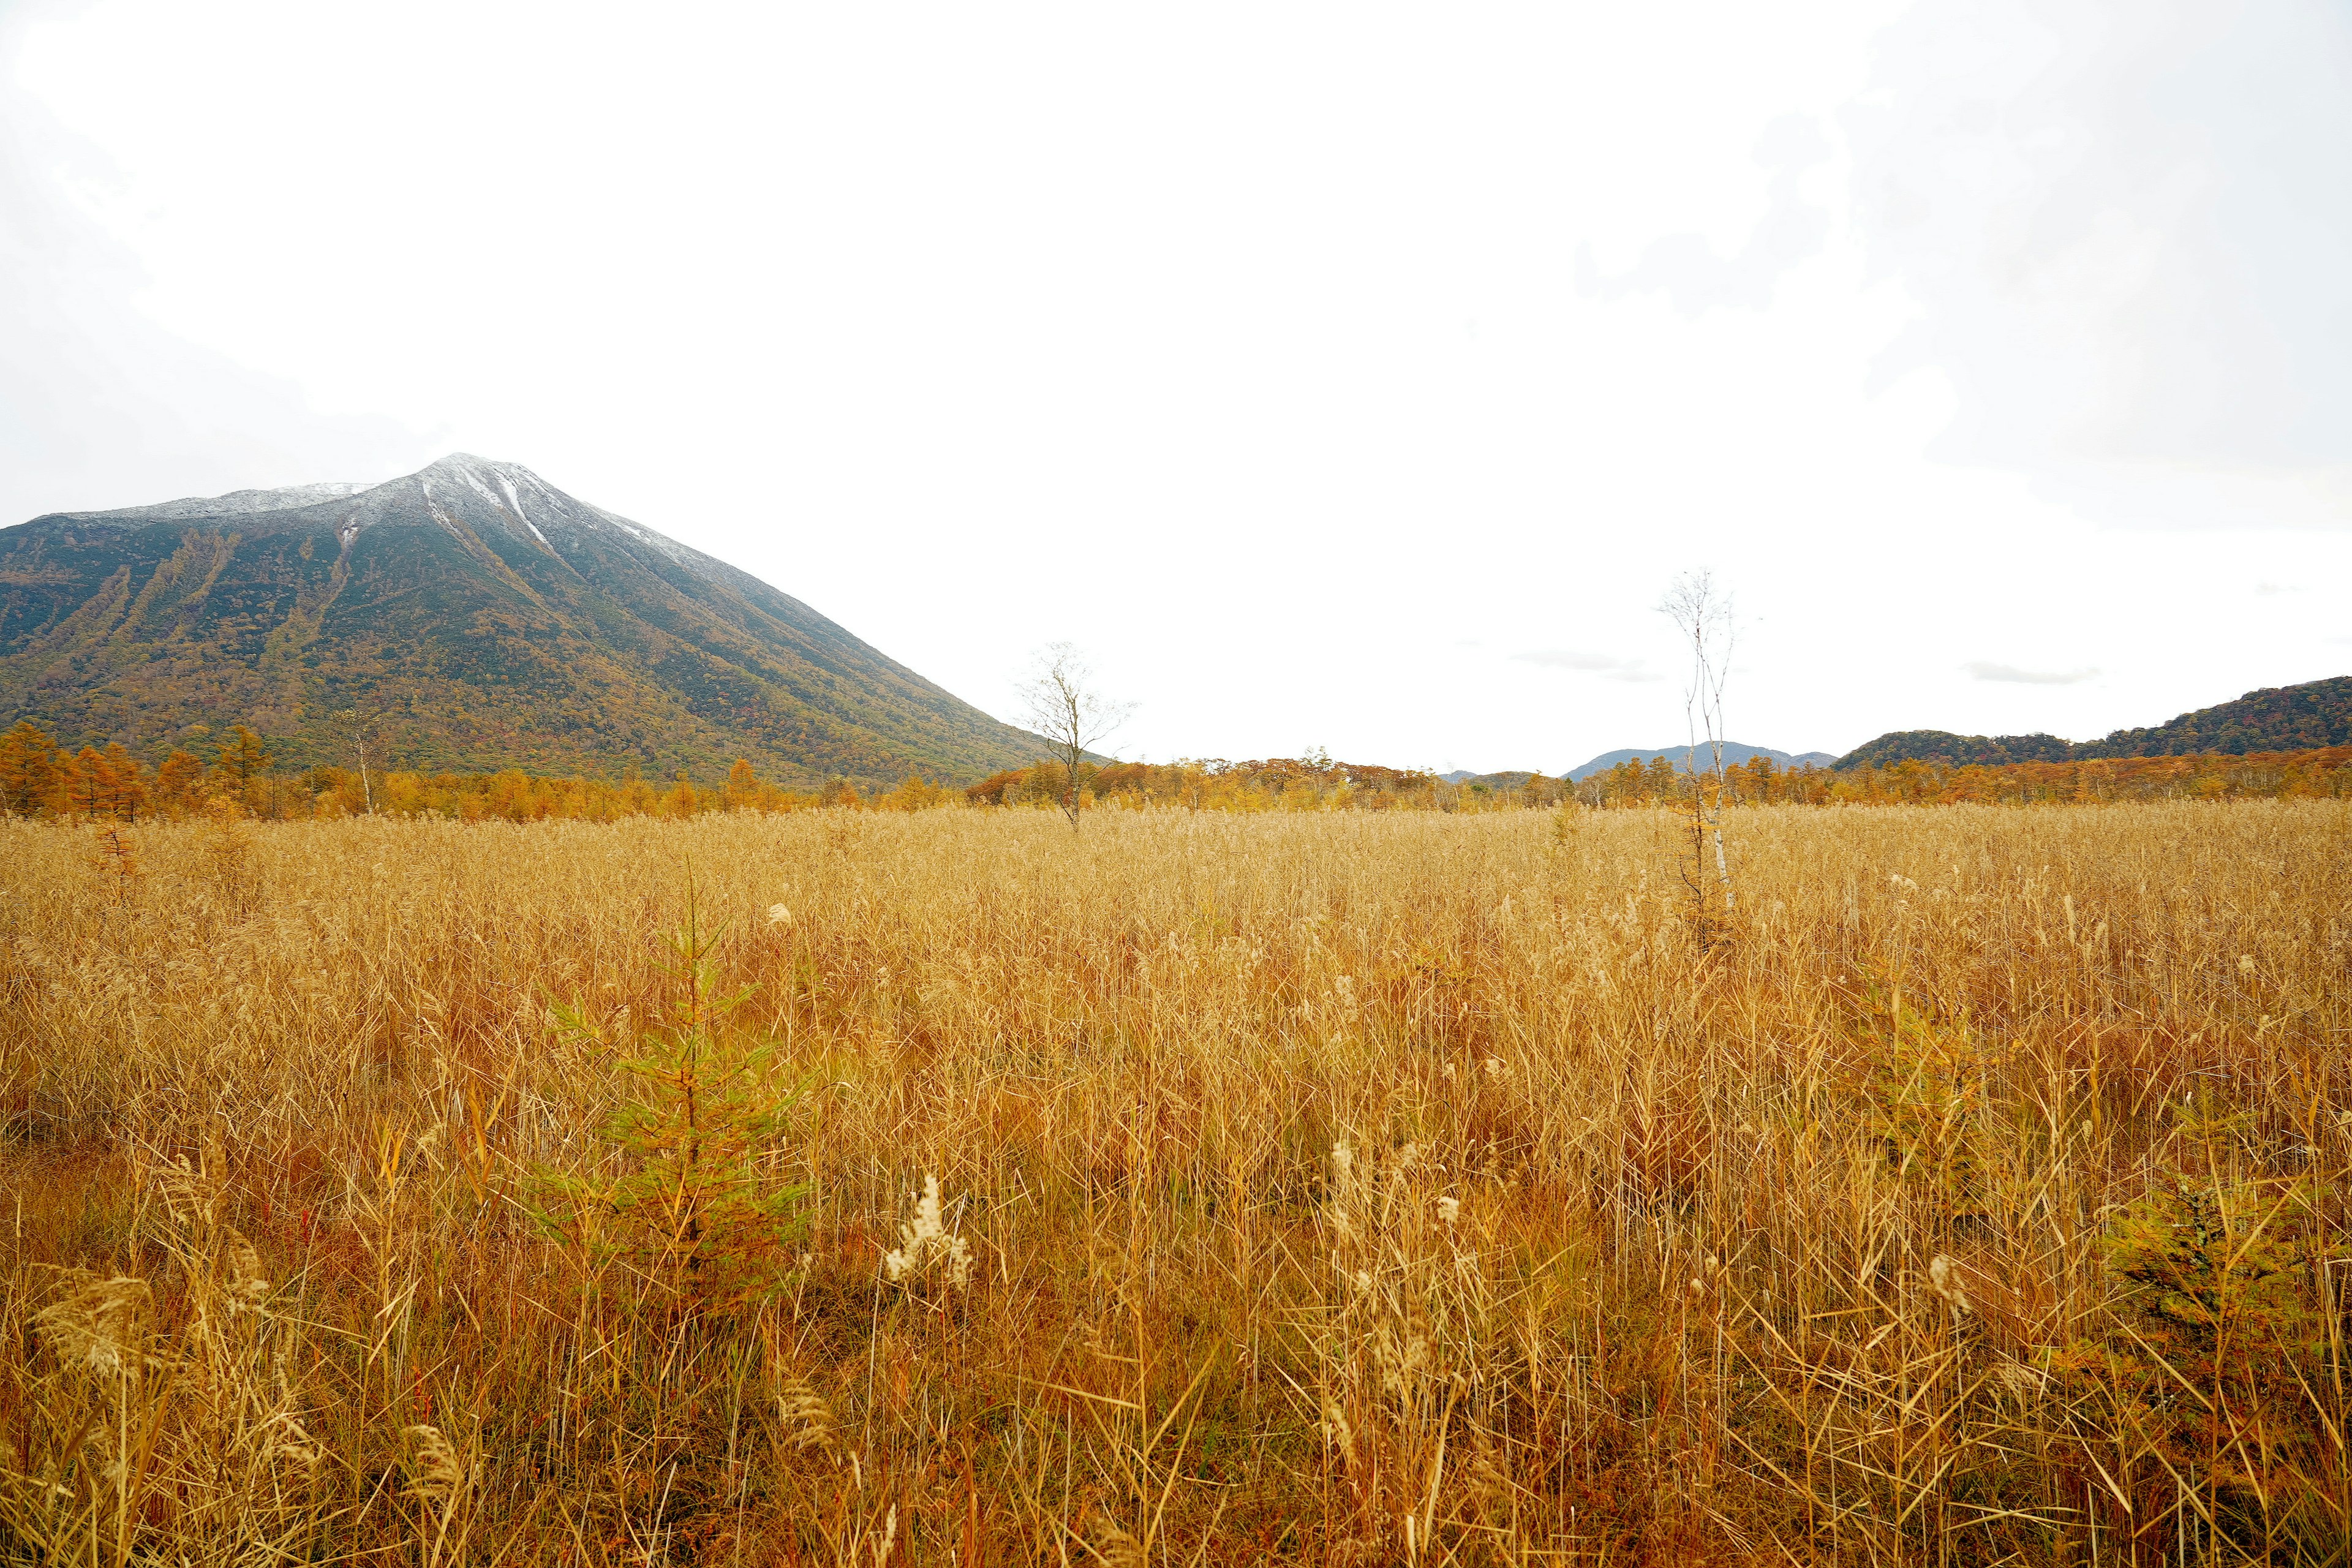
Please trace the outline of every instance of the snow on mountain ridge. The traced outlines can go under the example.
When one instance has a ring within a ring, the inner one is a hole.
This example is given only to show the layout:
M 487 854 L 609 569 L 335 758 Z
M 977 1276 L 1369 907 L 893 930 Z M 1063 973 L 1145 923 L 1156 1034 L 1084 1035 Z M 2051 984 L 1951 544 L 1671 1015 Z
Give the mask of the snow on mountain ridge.
M 184 518 L 227 515 L 259 515 L 276 511 L 297 510 L 361 494 L 374 487 L 358 483 L 327 482 L 271 489 L 242 489 L 210 498 L 187 498 L 131 508 L 67 512 L 57 514 L 79 521 L 173 521 Z
M 463 452 L 451 454 L 409 478 L 424 482 L 432 476 L 461 483 L 514 518 L 542 544 L 552 550 L 558 547 L 540 524 L 543 519 L 550 529 L 566 526 L 616 531 L 639 542 L 655 547 L 677 563 L 706 575 L 706 556 L 656 531 L 573 498 L 553 486 L 522 464 L 488 459 Z M 538 520 L 525 510 L 520 493 L 527 487 L 544 509 Z M 487 481 L 496 481 L 496 492 Z
M 193 497 L 132 508 L 71 511 L 51 514 L 76 521 L 134 526 L 157 522 L 271 519 L 279 526 L 299 523 L 291 515 L 323 507 L 335 508 L 335 532 L 342 535 L 400 514 L 404 498 L 421 502 L 425 516 L 446 528 L 459 496 L 480 499 L 493 514 L 503 514 L 546 549 L 559 547 L 550 531 L 574 527 L 615 533 L 656 548 L 683 566 L 704 570 L 701 554 L 654 530 L 571 497 L 523 465 L 457 452 L 414 472 L 373 484 L 336 482 L 236 491 L 215 497 Z

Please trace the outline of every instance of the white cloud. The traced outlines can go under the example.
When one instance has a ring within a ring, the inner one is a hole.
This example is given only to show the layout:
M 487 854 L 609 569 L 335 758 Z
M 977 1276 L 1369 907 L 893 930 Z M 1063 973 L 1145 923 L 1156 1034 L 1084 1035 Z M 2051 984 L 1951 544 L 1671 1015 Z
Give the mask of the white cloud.
M 1636 265 L 1619 276 L 1601 275 L 1590 245 L 1578 247 L 1575 279 L 1580 294 L 1610 301 L 1645 292 L 1664 292 L 1683 317 L 1695 317 L 1717 305 L 1760 310 L 1769 307 L 1780 278 L 1798 264 L 1820 253 L 1830 228 L 1830 214 L 1803 198 L 1799 184 L 1808 170 L 1831 159 L 1832 150 L 1813 119 L 1791 114 L 1773 122 L 1756 145 L 1754 163 L 1775 173 L 1769 187 L 1769 206 L 1733 256 L 1723 256 L 1705 234 L 1685 231 L 1649 242 Z
M 2147 527 L 2352 523 L 2352 311 L 2340 280 L 2352 244 L 2352 187 L 2341 176 L 2352 133 L 2352 14 L 2342 7 L 2185 0 L 1921 0 L 1877 40 L 1872 84 L 1842 115 L 1853 153 L 1853 216 L 1876 268 L 1917 300 L 1920 310 L 1877 364 L 1881 384 L 1921 368 L 1947 378 L 1958 402 L 1937 453 L 2032 472 L 2044 493 L 2111 521 Z
M 252 367 L 162 327 L 138 305 L 152 280 L 137 252 L 91 217 L 79 196 L 121 178 L 89 142 L 64 132 L 37 106 L 0 92 L 0 527 L 47 510 L 118 507 L 260 484 L 292 484 L 346 475 L 388 477 L 439 455 L 432 443 L 391 416 L 323 411 L 297 379 Z
M 1641 682 L 1663 679 L 1649 669 L 1645 661 L 1638 658 L 1564 649 L 1540 649 L 1517 653 L 1510 656 L 1515 661 L 1549 668 L 1597 674 L 1610 679 Z
M 1991 661 L 1971 661 L 1963 667 L 1973 680 L 1989 682 L 2054 686 L 2074 685 L 2092 679 L 2101 673 L 2095 668 L 2085 668 L 2069 671 L 2040 671 Z

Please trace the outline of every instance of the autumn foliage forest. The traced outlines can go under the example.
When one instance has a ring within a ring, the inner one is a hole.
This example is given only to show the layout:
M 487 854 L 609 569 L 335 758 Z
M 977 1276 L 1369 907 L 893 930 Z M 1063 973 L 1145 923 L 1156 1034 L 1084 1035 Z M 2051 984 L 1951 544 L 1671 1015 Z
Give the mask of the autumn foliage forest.
M 0 735 L 0 809 L 12 814 L 129 823 L 224 807 L 268 820 L 380 814 L 520 821 L 551 818 L 609 821 L 634 816 L 689 816 L 715 810 L 783 812 L 818 808 L 919 810 L 950 805 L 1052 807 L 1068 795 L 1067 770 L 1051 761 L 998 773 L 960 790 L 912 774 L 892 790 L 862 792 L 845 780 L 803 792 L 772 784 L 740 760 L 717 783 L 537 776 L 512 769 L 477 774 L 317 766 L 294 773 L 274 770 L 270 742 L 244 725 L 231 725 L 205 758 L 173 746 L 150 766 L 120 743 L 62 749 L 30 719 Z M 1949 766 L 1914 760 L 1844 770 L 1779 767 L 1767 756 L 1726 768 L 1722 788 L 1731 803 L 1812 805 L 2091 803 L 2134 800 L 2288 798 L 2352 795 L 2352 746 L 2304 751 Z M 1452 782 L 1426 773 L 1309 757 L 1242 762 L 1109 763 L 1081 768 L 1080 804 L 1103 808 L 1222 810 L 1444 810 L 1652 806 L 1689 801 L 1698 788 L 1689 769 L 1669 758 L 1628 762 L 1578 782 L 1531 774 Z

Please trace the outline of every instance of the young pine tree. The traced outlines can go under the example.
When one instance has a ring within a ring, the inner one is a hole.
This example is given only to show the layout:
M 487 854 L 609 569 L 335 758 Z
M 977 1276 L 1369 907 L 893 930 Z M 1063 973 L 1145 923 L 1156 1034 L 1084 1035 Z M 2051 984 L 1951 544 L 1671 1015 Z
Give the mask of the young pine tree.
M 798 1208 L 807 1188 L 782 1180 L 781 1134 L 798 1091 L 782 1087 L 773 1044 L 749 1040 L 723 1025 L 754 988 L 721 994 L 714 955 L 723 932 L 703 931 L 690 892 L 685 926 L 669 940 L 677 1001 L 659 1025 L 636 1036 L 634 1055 L 618 1061 L 624 1085 L 620 1102 L 605 1121 L 602 1134 L 614 1157 L 604 1168 L 579 1175 L 541 1171 L 537 1184 L 546 1201 L 536 1215 L 546 1233 L 583 1251 L 592 1267 L 620 1259 L 662 1283 L 688 1311 L 717 1311 L 749 1303 L 782 1286 L 791 1274 L 803 1227 Z M 575 1042 L 614 1047 L 576 1006 L 555 1009 L 557 1028 Z

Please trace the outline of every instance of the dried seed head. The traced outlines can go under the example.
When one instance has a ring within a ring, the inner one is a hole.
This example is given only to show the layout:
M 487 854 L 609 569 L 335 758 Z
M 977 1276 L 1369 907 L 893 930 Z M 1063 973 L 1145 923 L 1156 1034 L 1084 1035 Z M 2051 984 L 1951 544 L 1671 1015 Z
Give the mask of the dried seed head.
M 257 1250 L 246 1237 L 233 1228 L 228 1231 L 229 1242 L 223 1262 L 224 1287 L 231 1303 L 231 1310 L 261 1306 L 269 1294 L 270 1282 L 261 1265 Z
M 2042 1393 L 2050 1381 L 2047 1375 L 2037 1369 L 2017 1362 L 2004 1360 L 1993 1369 L 1995 1378 L 2005 1389 L 2021 1398 L 2027 1398 Z
M 100 1375 L 122 1377 L 142 1370 L 143 1321 L 153 1300 L 147 1283 L 132 1276 L 104 1279 L 84 1276 L 68 1296 L 37 1313 L 34 1320 L 64 1363 L 82 1365 Z
M 1458 1197 L 1448 1194 L 1437 1198 L 1437 1213 L 1442 1222 L 1449 1226 L 1453 1226 L 1459 1220 L 1460 1204 Z
M 1098 1503 L 1090 1509 L 1085 1521 L 1085 1536 L 1089 1546 L 1106 1568 L 1146 1568 L 1148 1558 L 1140 1543 L 1121 1527 Z
M 1371 1342 L 1372 1359 L 1380 1373 L 1382 1390 L 1400 1398 L 1409 1395 L 1431 1372 L 1433 1364 L 1432 1348 L 1425 1335 L 1416 1331 L 1401 1342 L 1387 1323 L 1380 1326 Z
M 917 1200 L 914 1220 L 900 1226 L 901 1247 L 886 1254 L 882 1262 L 887 1278 L 893 1283 L 907 1284 L 929 1270 L 933 1262 L 943 1263 L 942 1272 L 950 1286 L 960 1289 L 969 1285 L 973 1258 L 967 1239 L 945 1228 L 939 1181 L 935 1175 L 927 1175 L 923 1193 Z
M 1328 1210 L 1329 1220 L 1338 1235 L 1343 1238 L 1351 1237 L 1353 1229 L 1349 1202 L 1355 1189 L 1354 1153 L 1344 1138 L 1334 1144 L 1330 1152 L 1331 1178 L 1328 1190 L 1330 1201 Z
M 1339 1451 L 1343 1458 L 1353 1458 L 1352 1431 L 1343 1411 L 1336 1402 L 1326 1400 L 1323 1408 L 1323 1419 L 1320 1425 L 1321 1433 L 1327 1444 Z
M 404 1428 L 403 1434 L 408 1444 L 408 1467 L 411 1478 L 410 1495 L 446 1504 L 463 1489 L 468 1479 L 465 1466 L 445 1435 L 433 1425 L 418 1425 Z
M 1969 1309 L 1969 1300 L 1959 1279 L 1958 1261 L 1948 1255 L 1938 1254 L 1931 1259 L 1928 1271 L 1931 1289 L 1957 1312 L 1966 1312 Z
M 173 1218 L 184 1227 L 194 1228 L 210 1224 L 216 1216 L 218 1184 L 208 1173 L 223 1168 L 215 1140 L 208 1138 L 205 1164 L 201 1167 L 178 1159 L 165 1166 L 156 1184 Z
M 315 1467 L 323 1457 L 323 1451 L 292 1412 L 282 1412 L 271 1419 L 269 1426 L 277 1429 L 268 1447 L 269 1457 L 276 1460 L 292 1464 L 306 1469 Z
M 1472 1497 L 1484 1508 L 1507 1498 L 1511 1482 L 1504 1472 L 1491 1435 L 1481 1427 L 1473 1432 L 1472 1457 L 1467 1478 Z
M 835 1418 L 830 1405 L 802 1379 L 794 1379 L 782 1386 L 777 1396 L 779 1415 L 789 1440 L 795 1450 L 831 1450 L 835 1436 Z
M 792 915 L 787 906 L 780 902 L 771 905 L 767 912 L 767 919 L 771 925 L 785 925 L 791 922 Z

